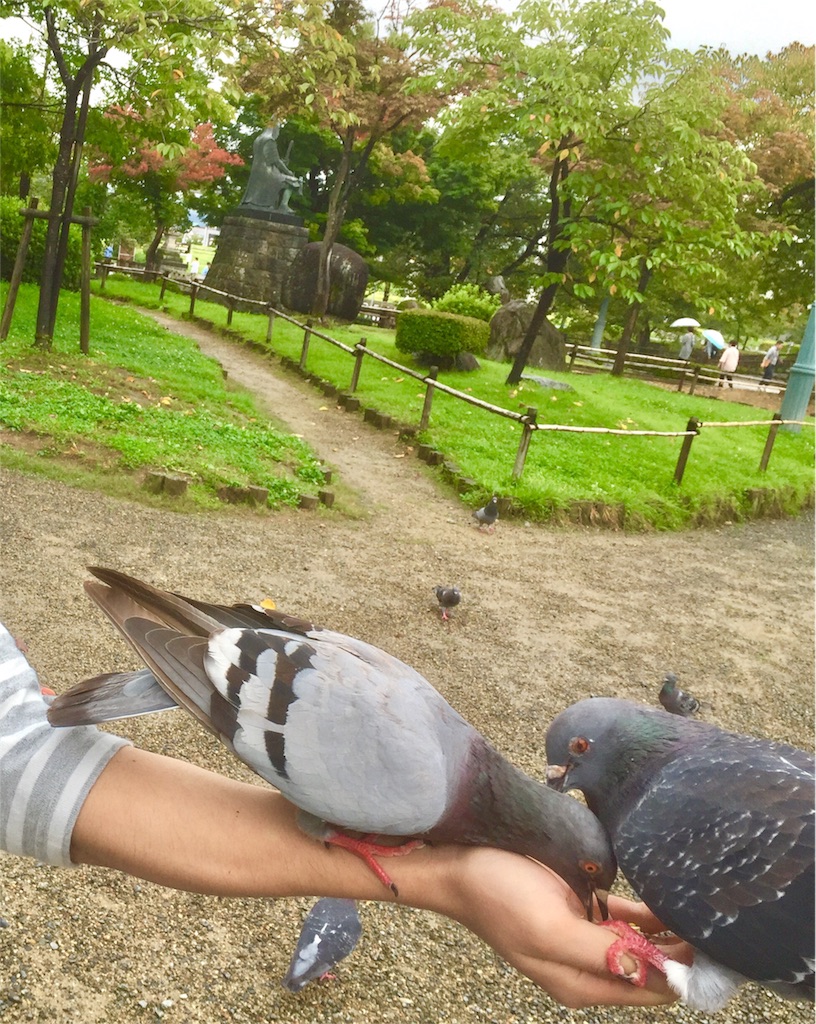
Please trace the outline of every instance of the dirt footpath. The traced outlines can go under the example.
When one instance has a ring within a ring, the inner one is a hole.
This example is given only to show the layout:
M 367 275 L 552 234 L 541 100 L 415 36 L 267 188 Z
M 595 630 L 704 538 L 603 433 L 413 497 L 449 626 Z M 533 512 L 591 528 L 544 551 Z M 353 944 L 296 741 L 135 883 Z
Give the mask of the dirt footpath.
M 1 470 L 0 539 L 3 573 L 0 618 L 27 642 L 43 681 L 59 691 L 89 674 L 134 664 L 132 657 L 84 596 L 85 565 L 107 564 L 201 598 L 232 601 L 272 597 L 279 607 L 380 645 L 415 666 L 514 762 L 541 778 L 546 724 L 565 705 L 593 693 L 653 701 L 662 675 L 672 669 L 686 688 L 713 705 L 709 717 L 725 726 L 813 748 L 813 517 L 682 533 L 631 535 L 500 522 L 493 535 L 478 534 L 464 505 L 439 490 L 432 474 L 395 436 L 372 429 L 256 354 L 186 324 L 234 380 L 256 391 L 268 411 L 309 442 L 334 471 L 338 499 L 353 515 L 327 510 L 260 515 L 243 509 L 187 518 Z M 372 904 L 363 905 L 364 939 L 332 983 L 313 985 L 296 997 L 278 985 L 309 901 L 226 901 L 171 892 L 103 870 L 60 871 L 0 854 L 0 1016 L 5 1021 L 80 1021 L 84 1024 L 255 1022 L 501 1022 L 702 1021 L 706 1018 L 675 1007 L 661 1011 L 564 1011 L 456 925 L 424 913 Z M 251 776 L 189 719 L 176 712 L 117 725 L 140 745 L 246 779 Z M 752 991 L 734 1002 L 716 1021 L 812 1021 L 812 1010 Z M 432 587 L 457 583 L 464 600 L 448 625 L 434 612 Z

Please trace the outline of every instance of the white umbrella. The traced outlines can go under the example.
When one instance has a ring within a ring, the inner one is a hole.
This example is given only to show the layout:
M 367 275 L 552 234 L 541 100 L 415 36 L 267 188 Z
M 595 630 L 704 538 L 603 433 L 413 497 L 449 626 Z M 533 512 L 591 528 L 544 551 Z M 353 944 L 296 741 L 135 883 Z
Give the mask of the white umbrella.
M 669 325 L 671 328 L 680 327 L 699 327 L 700 325 L 698 321 L 690 317 L 681 317 L 673 322 Z
M 702 331 L 702 336 L 713 345 L 716 349 L 723 349 L 727 346 L 723 336 L 719 331 L 712 329 L 706 329 Z

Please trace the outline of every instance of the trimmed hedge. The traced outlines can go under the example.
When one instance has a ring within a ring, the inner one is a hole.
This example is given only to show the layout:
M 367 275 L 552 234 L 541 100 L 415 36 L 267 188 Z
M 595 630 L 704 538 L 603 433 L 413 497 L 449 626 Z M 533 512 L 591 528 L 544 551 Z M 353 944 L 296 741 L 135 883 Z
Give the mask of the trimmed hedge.
M 461 352 L 480 354 L 486 350 L 490 334 L 489 323 L 471 317 L 425 309 L 415 309 L 400 311 L 397 316 L 395 344 L 400 352 L 435 356 L 442 360 L 453 360 Z
M 432 303 L 432 308 L 440 311 L 454 313 L 464 316 L 472 317 L 489 322 L 493 315 L 501 305 L 501 298 L 497 295 L 492 295 L 485 290 L 472 283 L 465 283 L 452 286 L 443 296 Z
M 0 276 L 6 280 L 10 280 L 25 220 L 18 212 L 27 205 L 14 196 L 0 196 Z M 38 284 L 40 280 L 47 227 L 46 219 L 35 219 L 22 278 L 23 282 Z M 81 227 L 73 225 L 70 232 L 62 287 L 71 290 L 78 290 L 80 283 L 81 253 Z

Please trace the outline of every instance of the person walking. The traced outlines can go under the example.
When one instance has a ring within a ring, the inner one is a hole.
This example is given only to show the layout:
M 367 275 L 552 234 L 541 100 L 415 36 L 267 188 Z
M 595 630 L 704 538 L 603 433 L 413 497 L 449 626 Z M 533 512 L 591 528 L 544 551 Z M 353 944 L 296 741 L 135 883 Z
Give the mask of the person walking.
M 740 354 L 736 341 L 731 341 L 726 349 L 724 349 L 719 359 L 718 364 L 720 371 L 720 376 L 717 387 L 724 387 L 723 381 L 727 379 L 729 388 L 733 388 L 733 374 L 739 363 Z
M 767 352 L 761 364 L 763 371 L 763 376 L 760 382 L 759 387 L 765 385 L 772 380 L 781 353 L 782 341 L 776 341 Z
M 680 349 L 678 354 L 678 358 L 687 362 L 693 353 L 697 338 L 693 330 L 690 329 L 680 337 Z

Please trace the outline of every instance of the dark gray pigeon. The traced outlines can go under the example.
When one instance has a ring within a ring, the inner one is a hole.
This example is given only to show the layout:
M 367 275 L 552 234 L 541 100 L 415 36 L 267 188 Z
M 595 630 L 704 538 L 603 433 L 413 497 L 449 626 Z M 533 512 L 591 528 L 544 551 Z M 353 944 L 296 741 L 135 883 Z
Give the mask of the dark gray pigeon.
M 551 867 L 573 888 L 590 915 L 594 893 L 602 903 L 616 872 L 608 837 L 596 818 L 578 800 L 559 794 L 516 769 L 444 700 L 420 674 L 384 651 L 356 639 L 262 607 L 210 605 L 161 590 L 116 571 L 96 568 L 86 589 L 155 674 L 154 685 L 187 710 L 250 767 L 300 809 L 298 822 L 307 833 L 360 855 L 385 885 L 393 885 L 377 860 L 395 849 L 350 837 L 347 832 L 498 847 L 527 855 Z M 119 675 L 116 687 L 109 675 L 85 682 L 55 700 L 48 713 L 52 725 L 67 726 L 110 720 L 127 711 L 122 693 L 129 683 L 137 685 L 141 710 L 147 706 L 144 671 Z M 157 705 L 168 701 L 157 694 Z
M 436 586 L 434 590 L 441 612 L 441 617 L 443 621 L 447 621 L 449 617 L 449 613 L 454 607 L 458 606 L 461 600 L 461 594 L 458 588 L 454 586 L 450 587 Z
M 650 962 L 664 970 L 671 985 L 689 1006 L 711 1013 L 722 1007 L 741 984 L 751 979 L 789 998 L 814 999 L 814 756 L 784 744 L 731 733 L 710 724 L 619 699 L 594 698 L 573 705 L 554 719 L 547 736 L 548 777 L 559 790 L 578 789 L 609 831 L 621 871 L 655 916 L 697 950 L 692 969 L 668 959 L 648 942 Z
M 670 713 L 686 717 L 694 717 L 700 709 L 701 705 L 697 698 L 681 689 L 677 684 L 677 676 L 673 673 L 667 673 L 658 696 L 659 701 L 663 708 Z
M 322 898 L 315 903 L 305 920 L 287 972 L 282 981 L 283 986 L 292 992 L 300 992 L 310 981 L 325 977 L 337 964 L 354 950 L 362 933 L 362 927 L 354 899 Z
M 498 498 L 494 495 L 485 506 L 473 512 L 473 518 L 477 521 L 479 529 L 486 527 L 488 531 L 492 533 L 499 516 L 498 505 Z

